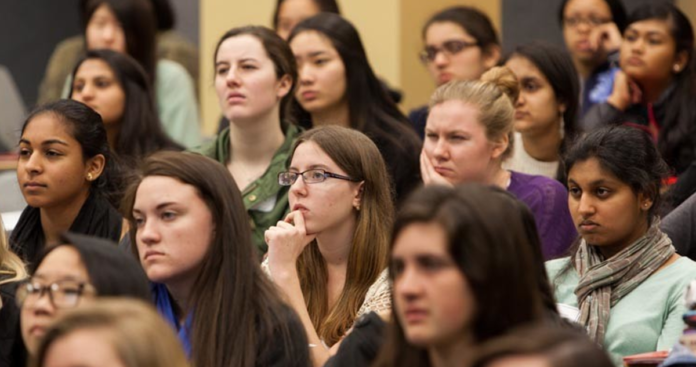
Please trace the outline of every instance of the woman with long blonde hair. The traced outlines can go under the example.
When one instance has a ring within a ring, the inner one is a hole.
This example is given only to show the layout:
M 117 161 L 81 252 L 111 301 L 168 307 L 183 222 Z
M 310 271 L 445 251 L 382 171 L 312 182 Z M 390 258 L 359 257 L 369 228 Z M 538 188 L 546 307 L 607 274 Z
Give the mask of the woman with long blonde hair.
M 290 186 L 289 197 L 291 211 L 285 219 L 265 232 L 269 250 L 263 266 L 299 316 L 307 333 L 315 366 L 322 366 L 331 354 L 330 348 L 337 345 L 358 317 L 372 311 L 382 313 L 391 311 L 390 288 L 386 271 L 393 209 L 385 163 L 376 146 L 367 136 L 355 130 L 336 126 L 325 126 L 302 133 L 293 147 L 288 171 L 278 174 L 279 185 Z
M 13 350 L 20 350 L 21 348 L 15 349 L 15 342 L 21 343 L 21 338 L 19 326 L 19 310 L 14 301 L 15 290 L 18 283 L 27 277 L 27 272 L 23 263 L 20 258 L 9 249 L 9 244 L 4 226 L 0 218 L 0 342 L 0 366 L 8 366 L 21 364 L 13 354 Z

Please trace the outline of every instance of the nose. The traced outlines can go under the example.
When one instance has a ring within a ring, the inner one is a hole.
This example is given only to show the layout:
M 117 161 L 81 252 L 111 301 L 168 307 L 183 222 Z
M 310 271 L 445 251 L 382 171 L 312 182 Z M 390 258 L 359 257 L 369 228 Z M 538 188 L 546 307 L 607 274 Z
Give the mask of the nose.
M 226 82 L 229 87 L 238 86 L 240 85 L 241 81 L 241 80 L 239 76 L 239 69 L 236 67 L 231 67 L 228 71 L 226 77 Z
M 34 313 L 39 314 L 50 314 L 54 311 L 54 307 L 51 301 L 49 293 L 47 289 L 45 289 L 32 301 L 34 302 L 25 300 L 25 304 L 24 307 L 30 308 Z
M 38 174 L 42 172 L 42 167 L 40 154 L 36 152 L 32 152 L 26 160 L 24 164 L 25 171 L 30 174 L 35 175 L 33 174 Z
M 438 50 L 433 60 L 433 64 L 439 67 L 443 67 L 448 65 L 449 64 L 449 60 L 448 56 L 446 56 L 444 51 L 442 50 Z
M 434 145 L 433 154 L 434 158 L 438 160 L 439 161 L 444 161 L 448 160 L 450 156 L 449 153 L 448 146 L 445 140 L 446 139 L 438 139 L 436 143 Z
M 645 44 L 642 38 L 638 38 L 638 39 L 633 41 L 631 44 L 631 52 L 635 54 L 641 54 L 643 53 Z
M 150 246 L 157 243 L 161 240 L 161 234 L 155 220 L 146 220 L 140 227 L 137 232 L 137 236 L 138 240 L 146 245 Z
M 520 107 L 524 105 L 526 101 L 524 92 L 520 92 L 518 98 L 515 103 L 515 107 Z M 523 86 L 520 86 L 520 90 L 521 88 Z
M 94 90 L 91 84 L 85 84 L 80 92 L 75 95 L 75 99 L 81 101 L 89 101 L 93 99 L 94 97 Z
M 405 300 L 412 300 L 417 298 L 422 294 L 424 287 L 417 270 L 412 266 L 406 265 L 402 272 L 394 282 L 394 292 L 396 296 Z
M 311 85 L 314 81 L 314 74 L 309 63 L 304 63 L 300 65 L 299 66 L 298 71 L 299 81 L 301 85 Z
M 301 175 L 298 175 L 297 179 L 296 180 L 290 187 L 290 192 L 293 196 L 298 197 L 303 197 L 307 195 L 307 185 L 304 181 Z
M 594 204 L 592 200 L 588 195 L 582 194 L 578 201 L 578 211 L 582 216 L 586 218 L 594 214 L 596 209 Z

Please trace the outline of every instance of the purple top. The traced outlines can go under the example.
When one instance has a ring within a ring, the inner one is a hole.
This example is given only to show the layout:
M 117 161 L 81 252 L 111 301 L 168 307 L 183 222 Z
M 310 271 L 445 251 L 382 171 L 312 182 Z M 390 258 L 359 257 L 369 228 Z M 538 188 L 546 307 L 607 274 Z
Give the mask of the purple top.
M 557 181 L 543 176 L 529 175 L 512 171 L 508 190 L 529 207 L 534 216 L 542 245 L 543 257 L 548 260 L 567 255 L 567 250 L 578 236 L 568 208 L 568 194 L 566 188 Z

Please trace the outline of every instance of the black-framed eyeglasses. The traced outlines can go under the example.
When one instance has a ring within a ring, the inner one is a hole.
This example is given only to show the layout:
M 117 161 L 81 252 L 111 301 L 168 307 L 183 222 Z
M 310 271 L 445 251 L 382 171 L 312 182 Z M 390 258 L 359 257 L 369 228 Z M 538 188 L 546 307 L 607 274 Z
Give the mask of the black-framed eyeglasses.
M 309 184 L 322 182 L 329 178 L 333 178 L 345 180 L 353 182 L 358 182 L 360 181 L 350 177 L 337 174 L 320 169 L 312 169 L 301 172 L 280 172 L 278 175 L 278 183 L 282 186 L 291 186 L 296 182 L 297 178 L 301 176 L 304 182 Z
M 21 284 L 18 288 L 16 294 L 16 301 L 19 307 L 28 306 L 32 306 L 47 292 L 50 301 L 53 306 L 58 309 L 76 307 L 84 294 L 89 293 L 94 293 L 94 289 L 89 283 L 72 280 L 60 280 L 47 285 L 43 285 L 35 281 L 30 280 Z
M 467 48 L 471 47 L 478 46 L 478 42 L 473 42 L 458 40 L 450 40 L 443 43 L 442 47 L 430 46 L 425 47 L 425 49 L 418 54 L 422 62 L 428 64 L 426 63 L 432 62 L 437 58 L 438 53 L 442 52 L 448 57 L 455 55 Z
M 571 28 L 576 28 L 581 24 L 585 24 L 592 27 L 595 27 L 611 22 L 611 19 L 592 16 L 588 17 L 572 16 L 574 17 L 568 17 L 564 18 L 563 24 Z

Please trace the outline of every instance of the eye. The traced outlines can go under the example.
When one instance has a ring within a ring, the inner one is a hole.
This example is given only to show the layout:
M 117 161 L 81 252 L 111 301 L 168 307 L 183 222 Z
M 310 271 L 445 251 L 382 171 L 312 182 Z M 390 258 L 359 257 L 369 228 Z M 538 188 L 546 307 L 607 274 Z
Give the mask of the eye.
M 530 82 L 526 83 L 523 83 L 523 88 L 524 90 L 529 92 L 533 92 L 539 89 L 539 87 L 536 83 Z
M 317 171 L 312 171 L 310 174 L 312 179 L 315 180 L 320 180 L 324 178 L 324 173 L 323 171 L 315 170 Z
M 82 91 L 84 87 L 84 83 L 75 83 L 73 86 L 73 92 L 80 92 Z
M 329 59 L 324 58 L 314 59 L 314 64 L 319 66 L 324 65 L 327 63 L 328 63 Z
M 177 214 L 171 211 L 165 211 L 167 212 L 162 212 L 161 217 L 164 220 L 170 221 L 176 218 L 177 216 Z
M 632 42 L 636 41 L 638 37 L 637 36 L 635 33 L 627 33 L 624 38 L 624 40 L 631 42 Z
M 453 135 L 449 137 L 449 140 L 457 142 L 465 141 L 469 139 L 465 136 L 461 135 Z
M 436 271 L 446 266 L 445 262 L 440 259 L 438 259 L 433 257 L 427 256 L 420 259 L 419 258 L 419 263 L 420 265 L 425 271 L 432 272 Z
M 600 187 L 596 189 L 596 195 L 601 198 L 605 198 L 609 196 L 611 192 L 609 189 Z
M 19 156 L 22 157 L 28 158 L 31 154 L 31 150 L 26 148 L 20 148 L 18 152 Z
M 398 277 L 399 275 L 403 273 L 404 269 L 404 264 L 402 260 L 398 259 L 391 260 L 391 264 L 390 268 L 394 278 Z
M 141 217 L 134 217 L 134 220 L 133 220 L 137 228 L 141 228 L 144 224 L 145 223 L 145 219 Z
M 648 41 L 649 44 L 652 45 L 659 45 L 663 43 L 662 39 L 658 38 L 649 38 Z
M 95 85 L 99 88 L 105 88 L 111 85 L 111 82 L 109 81 L 104 80 L 100 80 L 96 82 L 95 81 Z
M 577 187 L 569 187 L 568 190 L 570 196 L 574 198 L 578 198 L 582 193 L 582 191 Z
M 61 153 L 53 150 L 49 150 L 44 154 L 48 157 L 53 158 L 58 157 L 62 155 Z
M 259 68 L 255 65 L 251 64 L 244 64 L 239 67 L 243 70 L 255 70 Z
M 228 67 L 219 67 L 216 71 L 217 75 L 223 75 L 227 74 L 227 73 L 229 69 Z
M 434 133 L 426 133 L 425 135 L 427 139 L 433 140 L 437 140 L 438 139 L 438 135 Z

